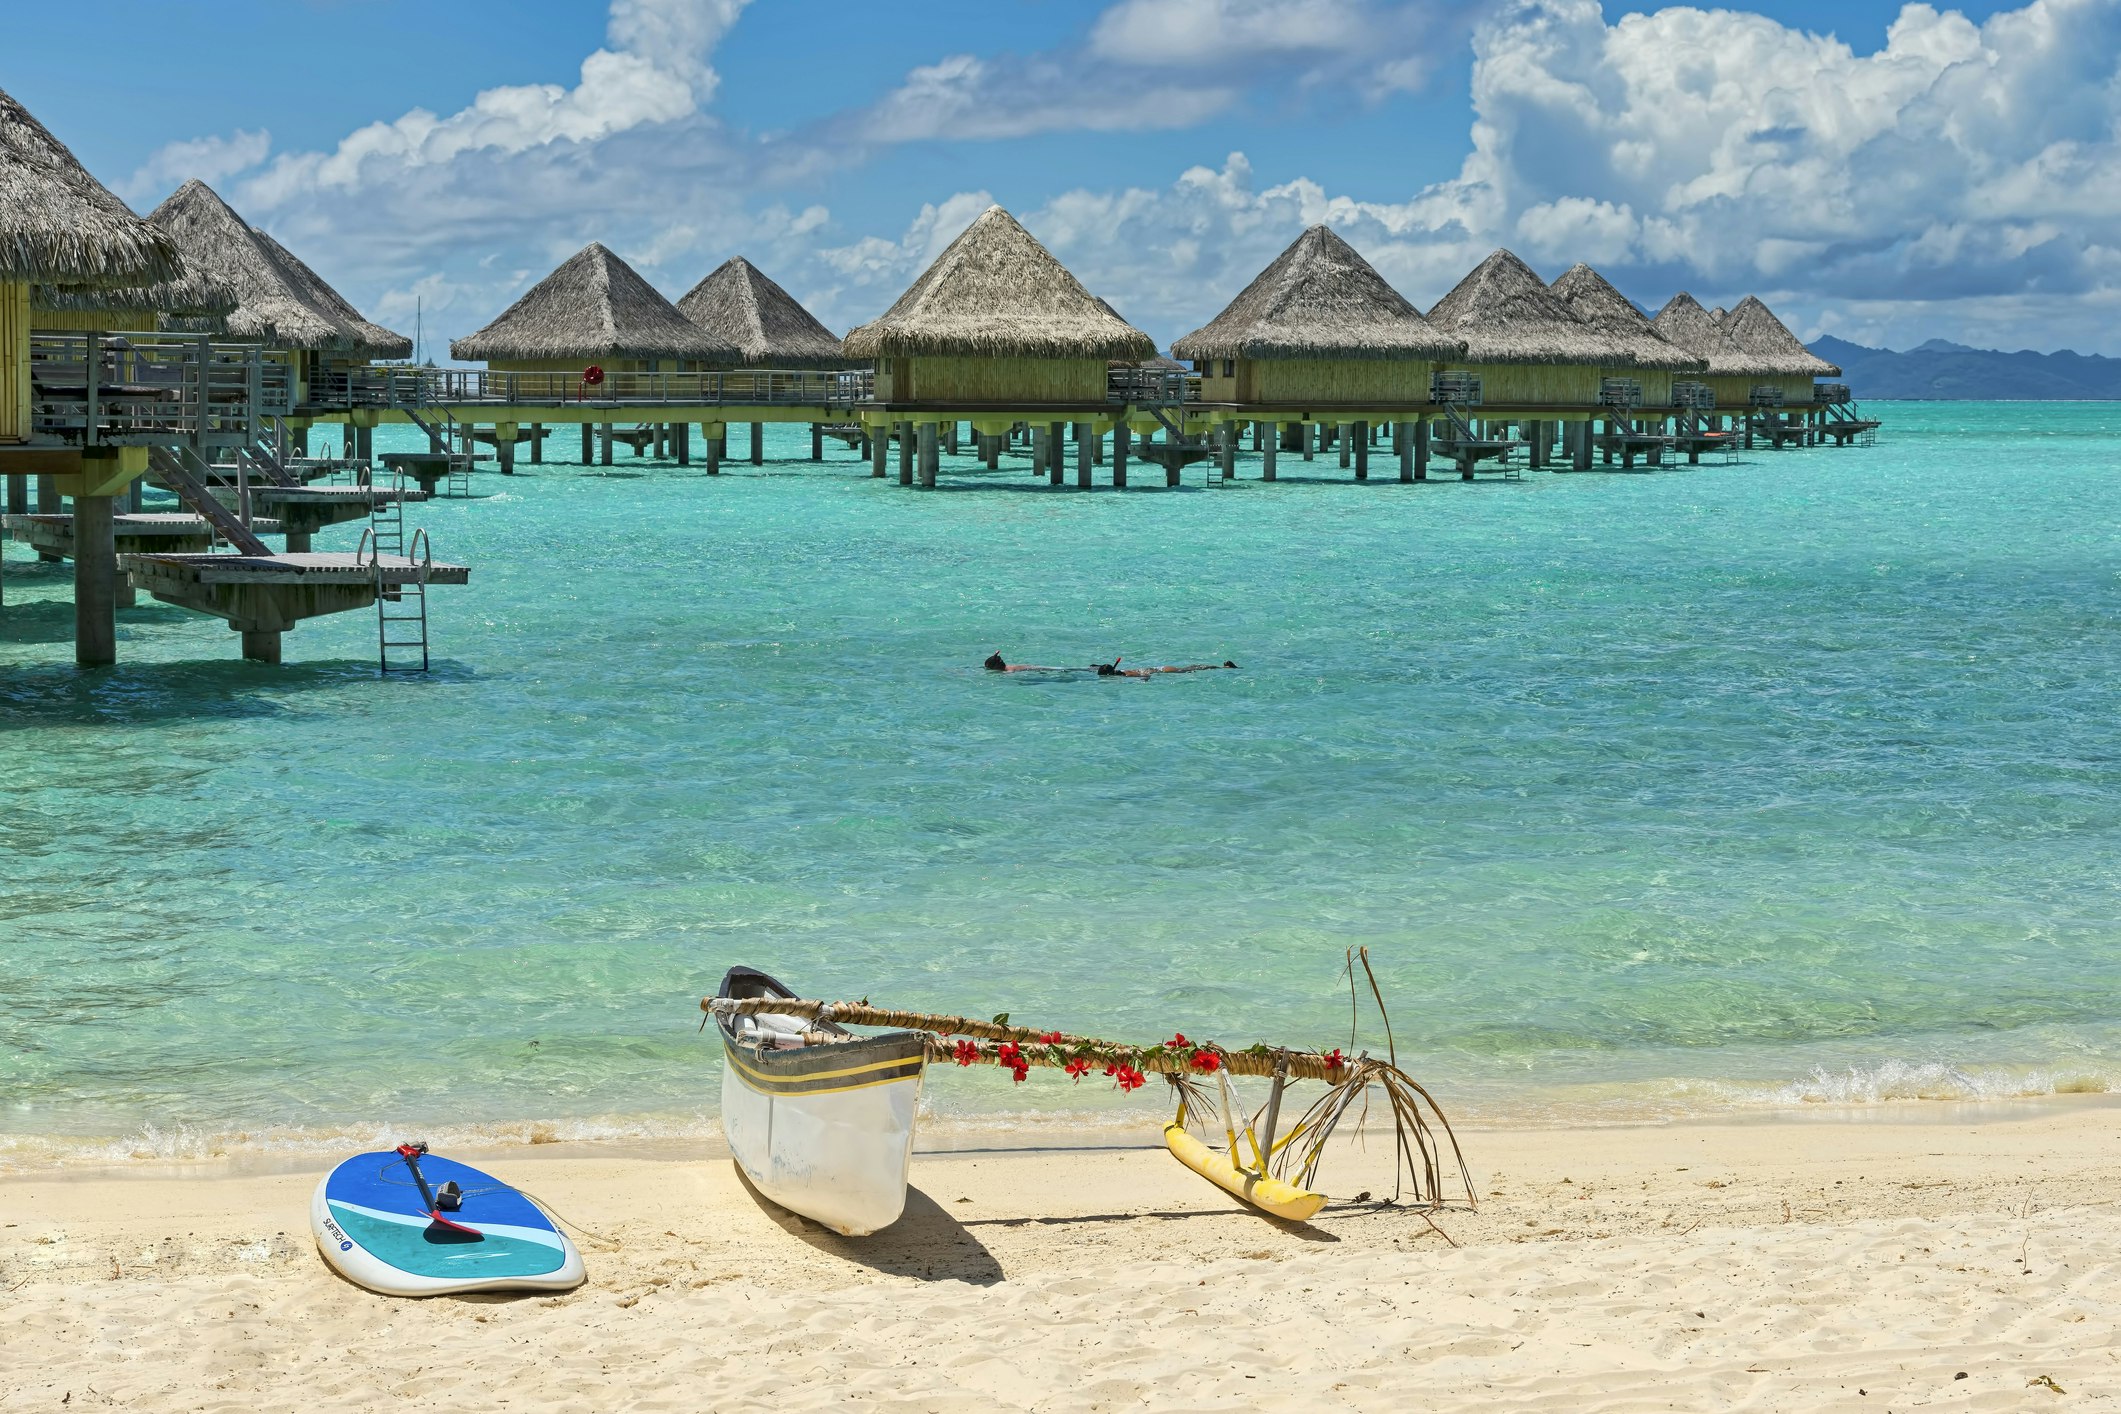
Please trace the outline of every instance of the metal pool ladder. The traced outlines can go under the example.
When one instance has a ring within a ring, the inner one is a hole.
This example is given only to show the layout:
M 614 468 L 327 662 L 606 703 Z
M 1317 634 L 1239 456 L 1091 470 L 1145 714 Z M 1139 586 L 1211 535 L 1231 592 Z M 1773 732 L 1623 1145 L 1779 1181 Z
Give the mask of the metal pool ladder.
M 372 530 L 365 531 L 357 555 L 373 572 L 380 673 L 430 671 L 428 618 L 424 599 L 432 565 L 431 547 L 425 528 L 417 528 L 413 535 L 409 556 L 403 558 L 410 568 L 410 577 L 391 584 L 386 581 L 385 555 Z

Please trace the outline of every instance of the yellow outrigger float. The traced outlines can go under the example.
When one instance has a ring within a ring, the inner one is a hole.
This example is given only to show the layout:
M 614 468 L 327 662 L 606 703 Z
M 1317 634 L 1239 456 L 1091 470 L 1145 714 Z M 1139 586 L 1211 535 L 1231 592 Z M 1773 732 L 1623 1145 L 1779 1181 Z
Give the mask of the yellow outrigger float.
M 987 1020 L 777 995 L 722 996 L 703 999 L 700 1007 L 727 1030 L 744 1018 L 771 1015 L 810 1023 L 788 1029 L 781 1044 L 800 1047 L 844 1045 L 864 1039 L 843 1029 L 851 1025 L 922 1034 L 928 1063 L 997 1064 L 1023 1078 L 1032 1067 L 1061 1069 L 1079 1079 L 1098 1067 L 1126 1092 L 1139 1087 L 1149 1074 L 1162 1074 L 1179 1096 L 1177 1116 L 1163 1128 L 1166 1146 L 1179 1162 L 1257 1210 L 1288 1221 L 1307 1222 L 1325 1206 L 1328 1197 L 1311 1186 L 1329 1137 L 1374 1087 L 1383 1092 L 1394 1123 L 1396 1181 L 1411 1184 L 1414 1203 L 1430 1211 L 1444 1206 L 1447 1185 L 1477 1207 L 1468 1170 L 1448 1122 L 1430 1094 L 1396 1065 L 1396 1060 L 1256 1045 L 1237 1050 L 1177 1037 L 1155 1046 L 1134 1046 L 1011 1024 L 1007 1012 Z M 1294 1080 L 1321 1081 L 1330 1087 L 1283 1136 L 1277 1134 L 1285 1087 Z M 1270 1097 L 1260 1113 L 1245 1119 L 1228 1084 L 1231 1074 L 1271 1080 Z M 1190 1114 L 1218 1114 L 1229 1147 L 1217 1152 L 1186 1127 Z M 829 1170 L 831 1155 L 811 1155 L 820 1171 Z M 1219 1093 L 1211 1099 L 1205 1084 L 1212 1077 Z

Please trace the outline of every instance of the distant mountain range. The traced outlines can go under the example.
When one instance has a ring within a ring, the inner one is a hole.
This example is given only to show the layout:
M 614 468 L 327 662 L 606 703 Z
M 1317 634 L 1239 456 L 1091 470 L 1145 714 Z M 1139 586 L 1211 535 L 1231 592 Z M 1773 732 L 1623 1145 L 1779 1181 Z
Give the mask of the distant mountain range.
M 1936 338 L 1905 352 L 1870 348 L 1825 335 L 1809 346 L 1813 352 L 1844 369 L 1843 377 L 1859 400 L 2121 400 L 2121 359 L 2065 351 L 2047 354 L 2026 350 L 2011 352 L 1978 349 Z

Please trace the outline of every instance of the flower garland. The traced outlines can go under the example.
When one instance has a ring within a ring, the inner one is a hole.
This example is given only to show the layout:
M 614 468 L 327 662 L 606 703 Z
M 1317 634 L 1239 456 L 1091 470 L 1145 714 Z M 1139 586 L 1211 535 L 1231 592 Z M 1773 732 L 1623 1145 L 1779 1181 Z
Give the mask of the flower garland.
M 1078 1084 L 1102 1061 L 1102 1072 L 1123 1093 L 1130 1093 L 1147 1083 L 1143 1062 L 1178 1060 L 1195 1075 L 1210 1076 L 1226 1068 L 1226 1051 L 1214 1043 L 1195 1043 L 1179 1031 L 1168 1041 L 1148 1048 L 1122 1047 L 1065 1037 L 1061 1031 L 1050 1031 L 1029 1042 L 958 1039 L 950 1045 L 947 1057 L 963 1068 L 988 1061 L 1011 1073 L 1012 1083 L 1024 1083 L 1034 1063 L 1059 1068 Z M 1346 1064 L 1338 1048 L 1324 1058 L 1330 1068 L 1339 1069 Z M 940 1040 L 951 1042 L 947 1033 Z

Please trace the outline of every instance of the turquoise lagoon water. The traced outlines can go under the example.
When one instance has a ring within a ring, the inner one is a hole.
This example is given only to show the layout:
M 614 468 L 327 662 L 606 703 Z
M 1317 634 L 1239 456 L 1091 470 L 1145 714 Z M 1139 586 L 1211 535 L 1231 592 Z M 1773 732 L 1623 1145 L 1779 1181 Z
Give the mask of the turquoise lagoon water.
M 814 467 L 801 429 L 770 431 L 765 469 L 549 465 L 416 510 L 441 553 L 476 566 L 470 588 L 434 591 L 435 672 L 379 682 L 368 615 L 314 621 L 288 636 L 285 666 L 248 666 L 221 624 L 153 603 L 122 614 L 117 670 L 76 674 L 66 574 L 10 546 L 0 627 L 0 1163 L 64 1151 L 179 1152 L 407 1127 L 589 1135 L 712 1130 L 720 1065 L 696 1005 L 732 961 L 764 966 L 808 993 L 1019 1019 L 1111 1036 L 1348 1045 L 1347 948 L 1371 949 L 1404 1056 L 1456 1114 L 1594 1118 L 1828 1100 L 2096 1089 L 2121 1076 L 2121 949 L 2115 948 L 2121 735 L 2115 722 L 2119 406 L 1892 404 L 1877 448 L 1753 454 L 1737 466 L 1406 486 L 1285 460 L 1283 479 L 1084 495 L 952 459 L 933 495 L 872 481 L 844 449 Z M 1090 1086 L 949 1071 L 928 1092 L 942 1120 L 1025 1126 L 1118 1109 Z M 1151 681 L 1039 681 L 980 670 L 989 650 L 1033 662 L 1238 660 L 1243 670 Z

